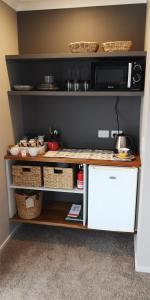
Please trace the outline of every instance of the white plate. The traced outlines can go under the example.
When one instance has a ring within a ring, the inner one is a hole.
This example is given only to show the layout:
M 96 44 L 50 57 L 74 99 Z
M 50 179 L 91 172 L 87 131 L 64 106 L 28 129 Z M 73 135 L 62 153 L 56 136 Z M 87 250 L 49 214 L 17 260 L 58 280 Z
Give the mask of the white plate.
M 116 159 L 122 161 L 131 161 L 136 157 L 134 155 L 130 155 L 124 158 L 119 158 L 121 157 L 117 154 L 114 154 L 114 159 Z
M 33 90 L 33 86 L 29 85 L 14 85 L 14 89 L 20 91 L 28 91 Z

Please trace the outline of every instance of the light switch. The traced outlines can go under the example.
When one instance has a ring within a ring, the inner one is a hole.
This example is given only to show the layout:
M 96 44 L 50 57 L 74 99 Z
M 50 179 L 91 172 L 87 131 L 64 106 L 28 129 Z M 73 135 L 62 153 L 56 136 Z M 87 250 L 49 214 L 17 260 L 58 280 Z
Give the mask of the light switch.
M 109 130 L 98 130 L 98 138 L 109 138 Z

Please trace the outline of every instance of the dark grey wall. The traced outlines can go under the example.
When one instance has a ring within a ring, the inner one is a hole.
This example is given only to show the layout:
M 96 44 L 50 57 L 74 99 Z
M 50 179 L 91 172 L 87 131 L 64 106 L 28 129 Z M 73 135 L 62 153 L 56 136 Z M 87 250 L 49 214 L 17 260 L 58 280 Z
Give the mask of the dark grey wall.
M 25 133 L 44 134 L 47 132 L 49 125 L 58 128 L 61 132 L 63 146 L 68 147 L 95 148 L 110 149 L 114 147 L 114 142 L 111 138 L 107 139 L 97 138 L 97 133 L 98 129 L 104 129 L 113 130 L 117 128 L 114 108 L 116 99 L 115 97 L 52 97 L 33 97 L 28 98 L 24 97 L 22 100 L 23 104 L 23 108 L 24 116 L 23 114 Z M 134 138 L 136 150 L 138 148 L 139 130 L 140 97 L 121 97 L 119 105 L 120 127 L 125 133 L 130 135 Z

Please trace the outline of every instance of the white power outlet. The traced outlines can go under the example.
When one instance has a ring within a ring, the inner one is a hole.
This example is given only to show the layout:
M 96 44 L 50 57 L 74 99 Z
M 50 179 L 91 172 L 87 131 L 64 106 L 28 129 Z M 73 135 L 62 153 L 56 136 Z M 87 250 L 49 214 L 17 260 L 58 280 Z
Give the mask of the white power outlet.
M 111 133 L 111 138 L 115 138 L 115 134 L 116 136 L 118 134 L 118 130 L 112 130 Z M 124 132 L 121 130 L 119 130 L 119 134 L 122 134 Z
M 109 130 L 98 130 L 98 138 L 109 138 Z

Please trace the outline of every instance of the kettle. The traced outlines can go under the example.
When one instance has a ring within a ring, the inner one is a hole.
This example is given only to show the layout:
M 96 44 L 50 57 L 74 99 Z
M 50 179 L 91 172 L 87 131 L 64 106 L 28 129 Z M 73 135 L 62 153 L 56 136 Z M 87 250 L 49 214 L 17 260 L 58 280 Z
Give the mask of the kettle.
M 128 136 L 123 134 L 117 134 L 116 137 L 115 147 L 115 151 L 118 152 L 119 149 L 122 148 L 131 148 L 132 144 L 132 140 L 131 137 Z

